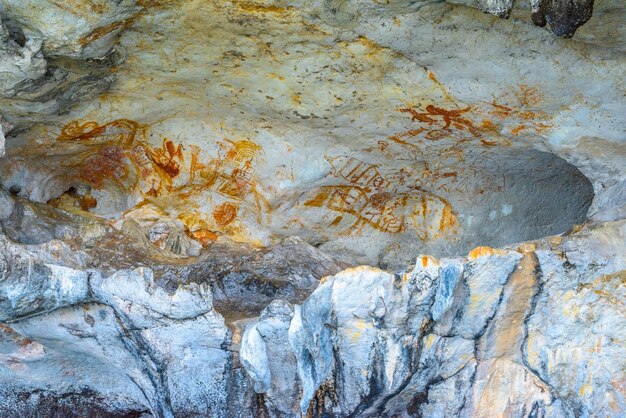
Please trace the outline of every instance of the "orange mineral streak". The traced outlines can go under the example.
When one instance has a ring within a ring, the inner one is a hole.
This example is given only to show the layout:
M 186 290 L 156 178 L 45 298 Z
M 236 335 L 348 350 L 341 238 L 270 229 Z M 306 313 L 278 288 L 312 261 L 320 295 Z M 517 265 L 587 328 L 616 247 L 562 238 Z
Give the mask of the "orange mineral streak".
M 97 205 L 97 200 L 93 197 L 90 195 L 85 195 L 80 198 L 79 201 L 80 208 L 84 211 L 88 211 L 91 209 L 95 208 Z
M 479 258 L 484 257 L 495 255 L 504 255 L 505 253 L 504 251 L 486 246 L 480 246 L 471 250 L 468 254 L 468 260 L 475 260 Z
M 427 75 L 428 79 L 432 81 L 435 85 L 437 87 L 438 87 L 446 99 L 450 101 L 454 101 L 454 99 L 450 94 L 442 83 L 438 80 L 433 72 L 429 70 L 427 70 Z
M 288 14 L 293 10 L 288 7 L 283 7 L 272 5 L 266 5 L 257 3 L 249 2 L 241 2 L 237 1 L 235 3 L 238 9 L 245 13 L 254 14 L 271 14 L 281 16 Z
M 71 189 L 60 196 L 52 199 L 47 202 L 51 206 L 68 210 L 75 210 L 79 209 L 83 211 L 87 212 L 97 206 L 97 200 L 89 194 L 82 195 Z
M 202 229 L 202 230 L 193 231 L 193 232 L 189 231 L 187 235 L 193 239 L 199 242 L 203 247 L 207 247 L 211 245 L 218 238 L 218 234 L 210 230 Z
M 14 330 L 13 328 L 6 324 L 0 322 L 0 336 L 5 337 L 11 338 L 12 341 L 19 346 L 26 346 L 34 342 L 30 338 L 23 336 Z
M 513 110 L 512 108 L 504 105 L 499 104 L 494 100 L 491 104 L 491 105 L 494 109 L 489 112 L 492 115 L 497 117 L 501 119 L 504 119 L 508 117 L 512 114 Z
M 101 38 L 114 32 L 120 32 L 124 30 L 132 24 L 133 19 L 129 19 L 118 22 L 115 22 L 105 26 L 96 29 L 87 35 L 79 39 L 80 46 L 85 46 L 94 42 Z
M 524 125 L 520 125 L 510 131 L 514 135 L 518 135 L 522 130 L 526 129 L 526 126 Z
M 343 218 L 342 216 L 337 216 L 332 222 L 332 223 L 328 226 L 333 227 L 339 224 Z
M 422 267 L 426 268 L 430 265 L 431 267 L 435 267 L 440 265 L 439 261 L 435 258 L 427 255 L 428 256 L 421 256 L 420 258 L 422 266 Z
M 489 247 L 483 246 L 479 247 L 477 247 L 471 250 L 468 255 L 468 259 L 474 260 L 480 257 L 483 257 L 493 255 L 493 249 Z
M 444 232 L 449 229 L 457 227 L 458 223 L 457 219 L 455 215 L 452 210 L 451 206 L 446 200 L 441 216 L 439 226 L 439 232 Z
M 137 0 L 137 5 L 142 7 L 143 8 L 160 8 L 176 4 L 180 2 L 180 0 Z
M 499 144 L 495 141 L 489 141 L 481 138 L 480 142 L 481 142 L 482 145 L 486 147 L 490 147 L 498 145 Z
M 492 121 L 488 119 L 484 119 L 481 123 L 481 127 L 486 130 L 490 130 L 492 131 L 497 132 L 497 127 Z

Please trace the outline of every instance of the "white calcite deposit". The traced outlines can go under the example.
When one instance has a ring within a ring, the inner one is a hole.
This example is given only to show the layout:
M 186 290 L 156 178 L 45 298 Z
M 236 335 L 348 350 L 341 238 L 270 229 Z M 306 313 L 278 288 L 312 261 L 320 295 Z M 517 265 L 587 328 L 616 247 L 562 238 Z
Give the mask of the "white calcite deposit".
M 626 129 L 624 12 L 617 1 L 546 0 L 515 4 L 511 1 L 219 0 L 0 0 L 0 416 L 246 417 L 622 417 L 626 412 Z

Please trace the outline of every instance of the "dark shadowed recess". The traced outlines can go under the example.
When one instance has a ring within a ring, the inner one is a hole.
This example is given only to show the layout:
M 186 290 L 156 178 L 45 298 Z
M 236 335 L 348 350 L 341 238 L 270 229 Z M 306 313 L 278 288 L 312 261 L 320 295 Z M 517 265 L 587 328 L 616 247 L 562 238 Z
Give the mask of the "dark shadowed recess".
M 42 390 L 4 390 L 0 388 L 0 418 L 76 418 L 80 417 L 99 418 L 138 418 L 150 411 L 146 410 L 118 410 L 111 406 L 110 400 L 91 390 L 86 389 L 61 395 Z

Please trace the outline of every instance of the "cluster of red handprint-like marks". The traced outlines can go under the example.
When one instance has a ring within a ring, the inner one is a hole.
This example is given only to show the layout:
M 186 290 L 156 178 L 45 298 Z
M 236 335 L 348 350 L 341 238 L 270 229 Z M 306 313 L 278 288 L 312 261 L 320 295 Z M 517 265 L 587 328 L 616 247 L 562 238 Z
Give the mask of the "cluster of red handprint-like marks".
M 237 219 L 241 203 L 249 195 L 253 196 L 253 207 L 258 212 L 264 209 L 265 200 L 257 189 L 255 179 L 255 163 L 261 150 L 260 146 L 248 140 L 230 141 L 219 141 L 218 156 L 203 155 L 197 146 L 190 146 L 190 152 L 186 152 L 181 144 L 176 144 L 164 137 L 161 147 L 151 147 L 146 140 L 148 126 L 126 119 L 118 119 L 105 124 L 90 121 L 84 122 L 74 121 L 63 127 L 57 139 L 82 146 L 76 157 L 67 162 L 67 167 L 76 169 L 79 178 L 94 188 L 102 189 L 109 180 L 128 192 L 140 191 L 147 200 L 166 195 L 173 195 L 184 200 L 198 190 L 211 191 L 219 197 L 213 206 L 212 221 L 203 217 L 202 226 L 196 233 L 203 237 L 217 237 L 210 229 L 223 230 Z M 197 223 L 199 215 L 182 213 L 179 218 Z M 176 185 L 176 181 L 184 173 L 188 174 Z
M 118 119 L 102 125 L 92 121 L 81 123 L 75 120 L 62 128 L 57 140 L 72 142 L 84 145 L 85 149 L 79 152 L 78 162 L 69 163 L 79 169 L 79 177 L 95 188 L 102 188 L 105 181 L 113 181 L 129 192 L 143 182 L 147 187 L 146 193 L 153 196 L 172 191 L 174 179 L 180 174 L 184 158 L 181 145 L 176 145 L 165 137 L 160 148 L 154 148 L 147 144 L 145 137 L 148 127 L 128 119 Z

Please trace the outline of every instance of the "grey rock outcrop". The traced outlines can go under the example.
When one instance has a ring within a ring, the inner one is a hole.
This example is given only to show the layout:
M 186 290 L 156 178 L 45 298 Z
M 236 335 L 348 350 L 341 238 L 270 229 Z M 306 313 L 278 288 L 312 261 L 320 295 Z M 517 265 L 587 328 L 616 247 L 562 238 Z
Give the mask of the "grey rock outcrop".
M 19 127 L 29 126 L 47 120 L 53 115 L 67 111 L 70 106 L 87 97 L 94 97 L 106 90 L 112 84 L 111 67 L 123 59 L 113 51 L 119 33 L 131 23 L 132 19 L 140 10 L 133 0 L 118 2 L 99 1 L 92 4 L 67 1 L 24 1 L 2 0 L 0 4 L 0 103 L 5 120 Z
M 565 237 L 525 244 L 518 251 L 479 248 L 464 259 L 419 258 L 413 271 L 396 275 L 365 267 L 349 269 L 326 279 L 302 305 L 275 300 L 255 319 L 241 322 L 242 336 L 227 327 L 213 307 L 210 287 L 192 282 L 171 294 L 158 287 L 149 269 L 123 270 L 107 276 L 94 272 L 54 268 L 6 241 L 1 252 L 25 261 L 2 269 L 3 361 L 1 384 L 5 397 L 18 399 L 24 391 L 43 391 L 41 402 L 86 391 L 93 393 L 94 404 L 105 398 L 113 410 L 136 411 L 150 410 L 154 416 L 303 416 L 309 414 L 316 416 L 526 416 L 529 412 L 549 416 L 581 416 L 597 411 L 615 417 L 626 406 L 616 384 L 623 378 L 624 347 L 608 343 L 624 338 L 625 321 L 620 312 L 626 262 L 619 241 L 626 237 L 626 224 L 614 222 Z M 591 326 L 596 338 L 571 339 L 580 326 Z M 20 263 L 32 267 L 22 271 Z
M 462 271 L 457 260 L 420 259 L 414 271 L 401 276 L 364 268 L 348 270 L 326 280 L 296 312 L 291 323 L 289 345 L 283 342 L 284 350 L 296 352 L 300 381 L 302 385 L 301 412 L 321 416 L 524 416 L 530 413 L 542 416 L 585 416 L 600 411 L 608 416 L 618 416 L 625 406 L 616 383 L 623 378 L 624 349 L 613 345 L 605 351 L 601 341 L 623 338 L 624 321 L 620 318 L 617 295 L 604 300 L 600 289 L 592 298 L 593 289 L 620 287 L 624 277 L 624 258 L 618 245 L 599 245 L 600 236 L 624 237 L 624 223 L 617 223 L 595 231 L 574 235 L 555 248 L 544 242 L 523 245 L 519 251 L 479 254 L 476 259 L 464 261 Z M 272 380 L 272 359 L 263 345 L 244 338 L 242 349 L 252 358 L 265 358 L 249 374 L 256 383 L 261 375 L 266 385 Z M 577 321 L 584 321 L 598 329 L 598 339 L 591 341 L 573 340 L 567 335 L 578 326 Z M 615 258 L 602 260 L 590 275 L 586 246 L 593 242 Z M 585 252 L 585 258 L 574 259 L 573 252 Z M 592 369 L 582 365 L 590 360 L 597 366 Z M 265 405 L 271 410 L 273 400 L 270 396 Z M 589 305 L 589 298 L 604 306 Z M 598 390 L 592 388 L 587 379 L 593 380 Z M 542 318 L 544 314 L 551 319 L 547 324 Z M 283 371 L 291 364 L 285 361 Z
M 43 42 L 41 38 L 36 37 L 32 38 L 26 38 L 17 34 L 18 28 L 10 30 L 1 14 L 0 17 L 0 88 L 0 96 L 10 96 L 15 93 L 15 88 L 21 83 L 37 79 L 43 76 L 47 69 L 46 61 L 41 50 Z

